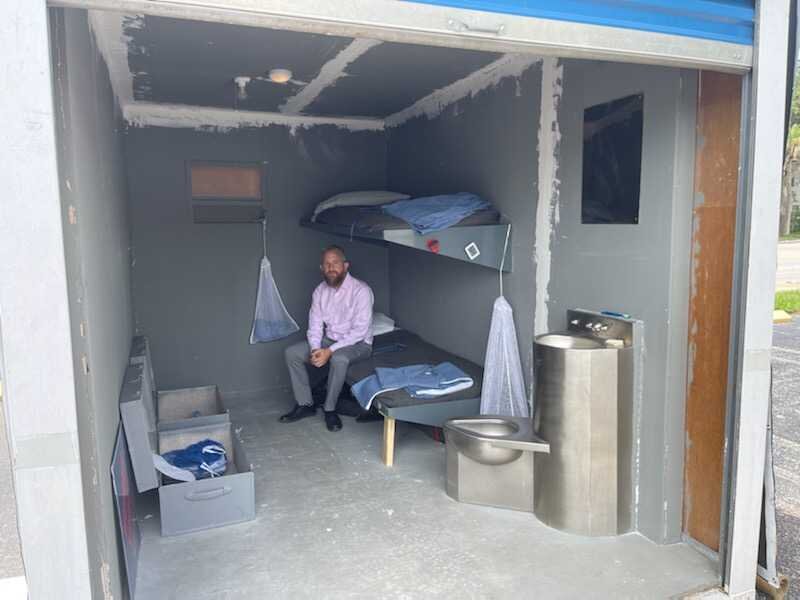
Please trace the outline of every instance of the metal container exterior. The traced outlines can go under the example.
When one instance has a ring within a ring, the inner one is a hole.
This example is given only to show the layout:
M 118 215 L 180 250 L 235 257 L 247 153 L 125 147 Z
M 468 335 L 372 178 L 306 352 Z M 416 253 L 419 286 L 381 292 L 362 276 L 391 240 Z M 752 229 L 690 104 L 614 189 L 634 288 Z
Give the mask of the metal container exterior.
M 622 393 L 623 383 L 630 380 L 626 360 L 619 360 L 629 354 L 624 351 L 603 348 L 587 349 L 556 348 L 536 343 L 536 424 L 539 435 L 550 443 L 550 454 L 536 454 L 535 459 L 535 489 L 534 512 L 541 521 L 555 528 L 573 533 L 593 536 L 614 535 L 625 532 L 630 526 L 629 494 L 625 490 L 630 484 L 630 438 L 618 433 L 628 428 L 630 410 Z

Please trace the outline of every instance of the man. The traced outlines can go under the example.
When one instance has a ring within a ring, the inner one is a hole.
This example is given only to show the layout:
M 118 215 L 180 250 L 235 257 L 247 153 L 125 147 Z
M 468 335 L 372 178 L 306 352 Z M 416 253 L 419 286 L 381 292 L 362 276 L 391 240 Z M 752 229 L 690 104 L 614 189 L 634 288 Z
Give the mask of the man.
M 293 422 L 315 414 L 316 408 L 313 403 L 308 372 L 305 365 L 310 364 L 319 369 L 329 365 L 326 397 L 324 405 L 325 420 L 328 431 L 339 431 L 343 425 L 336 411 L 336 404 L 345 380 L 345 375 L 350 364 L 368 357 L 372 351 L 372 325 L 373 293 L 368 285 L 349 274 L 349 264 L 343 250 L 333 244 L 324 250 L 320 267 L 324 280 L 313 292 L 309 318 L 307 341 L 294 344 L 286 349 L 285 356 L 291 379 L 296 405 L 290 412 L 280 417 L 281 422 Z

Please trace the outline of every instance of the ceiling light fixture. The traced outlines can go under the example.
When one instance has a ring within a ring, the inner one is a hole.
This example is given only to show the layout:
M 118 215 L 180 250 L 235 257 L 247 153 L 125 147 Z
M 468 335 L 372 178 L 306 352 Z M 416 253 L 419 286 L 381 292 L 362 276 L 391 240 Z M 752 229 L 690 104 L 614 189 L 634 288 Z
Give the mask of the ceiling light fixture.
M 237 98 L 243 100 L 247 98 L 247 85 L 252 81 L 251 77 L 247 76 L 238 76 L 234 78 L 234 82 L 236 86 Z
M 270 80 L 275 83 L 284 84 L 288 82 L 292 79 L 292 71 L 288 69 L 277 68 L 269 71 L 268 75 Z

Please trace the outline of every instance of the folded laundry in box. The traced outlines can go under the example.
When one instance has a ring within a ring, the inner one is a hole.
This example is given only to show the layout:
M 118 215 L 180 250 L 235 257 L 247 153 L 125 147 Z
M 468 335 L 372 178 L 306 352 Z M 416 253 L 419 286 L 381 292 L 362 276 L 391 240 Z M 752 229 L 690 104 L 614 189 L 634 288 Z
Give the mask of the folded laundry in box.
M 222 444 L 210 439 L 205 439 L 181 449 L 167 452 L 162 455 L 154 455 L 154 467 L 164 474 L 180 481 L 188 481 L 223 475 L 227 468 L 227 461 L 225 448 Z

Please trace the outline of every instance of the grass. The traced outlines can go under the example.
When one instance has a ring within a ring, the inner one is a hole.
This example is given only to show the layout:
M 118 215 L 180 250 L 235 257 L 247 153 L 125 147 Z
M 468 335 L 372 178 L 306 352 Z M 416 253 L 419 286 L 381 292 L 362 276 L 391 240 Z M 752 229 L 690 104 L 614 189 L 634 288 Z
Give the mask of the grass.
M 790 314 L 800 312 L 800 290 L 790 290 L 788 291 L 780 291 L 776 293 L 775 300 L 775 310 L 783 310 Z
M 780 236 L 779 240 L 782 241 L 796 240 L 800 240 L 800 231 L 798 231 L 786 235 Z

